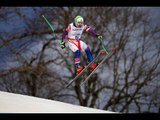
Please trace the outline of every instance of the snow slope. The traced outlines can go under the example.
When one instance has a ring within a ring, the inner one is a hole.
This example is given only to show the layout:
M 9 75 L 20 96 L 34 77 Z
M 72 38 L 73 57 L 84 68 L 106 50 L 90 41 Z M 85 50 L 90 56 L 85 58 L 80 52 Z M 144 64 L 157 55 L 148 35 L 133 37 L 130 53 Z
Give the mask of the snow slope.
M 115 112 L 106 111 L 98 109 L 85 107 L 76 105 L 74 105 L 62 102 L 52 100 L 41 98 L 30 96 L 19 94 L 12 93 L 0 91 L 0 113 L 113 113 Z

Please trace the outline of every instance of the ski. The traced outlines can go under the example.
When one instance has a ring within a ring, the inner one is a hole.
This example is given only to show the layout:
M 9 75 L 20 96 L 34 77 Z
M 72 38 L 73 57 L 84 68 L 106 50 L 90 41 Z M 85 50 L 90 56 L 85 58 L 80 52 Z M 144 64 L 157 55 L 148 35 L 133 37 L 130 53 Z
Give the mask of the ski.
M 85 80 L 81 83 L 80 87 L 81 86 L 89 80 L 90 78 L 101 65 L 102 64 L 106 61 L 106 59 L 110 58 L 113 54 L 115 52 L 111 51 L 113 52 L 110 52 L 105 56 L 101 62 L 99 62 L 98 66 L 91 72 L 87 78 L 85 78 Z
M 100 51 L 97 56 L 96 56 L 92 62 L 91 62 L 86 66 L 84 68 L 80 73 L 76 75 L 74 79 L 73 79 L 65 86 L 66 88 L 70 86 L 75 80 L 81 76 L 84 72 L 93 62 L 97 60 L 97 59 L 100 55 L 102 52 L 103 51 Z

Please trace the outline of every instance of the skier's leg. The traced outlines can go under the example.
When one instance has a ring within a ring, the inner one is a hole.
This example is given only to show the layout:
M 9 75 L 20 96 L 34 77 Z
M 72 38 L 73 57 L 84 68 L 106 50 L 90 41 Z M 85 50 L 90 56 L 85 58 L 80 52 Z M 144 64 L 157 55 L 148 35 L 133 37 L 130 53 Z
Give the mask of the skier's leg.
M 78 50 L 74 52 L 75 56 L 74 57 L 74 61 L 76 66 L 80 65 L 80 50 Z
M 88 46 L 85 50 L 87 57 L 89 63 L 93 61 L 93 57 L 89 48 Z
M 93 59 L 93 57 L 89 47 L 85 42 L 81 41 L 80 40 L 81 44 L 82 51 L 85 51 L 87 56 L 88 62 L 91 62 Z
M 82 41 L 81 40 L 82 50 L 84 50 L 86 52 L 87 58 L 89 63 L 93 61 L 93 57 L 89 47 L 88 48 L 87 44 Z M 96 68 L 97 64 L 93 63 L 90 65 L 91 70 L 94 70 Z
M 88 61 L 88 62 L 92 62 L 93 60 L 93 58 L 90 50 L 89 47 L 85 50 L 85 51 L 87 55 Z M 90 66 L 91 70 L 94 70 L 96 68 L 97 64 L 96 63 L 92 63 Z
M 80 65 L 80 51 L 78 47 L 78 44 L 76 44 L 69 42 L 69 44 L 68 44 L 70 49 L 74 52 L 74 61 L 76 68 L 76 72 L 79 73 L 82 71 L 83 67 L 81 66 Z
M 74 61 L 75 63 L 76 68 L 76 72 L 79 73 L 83 70 L 83 68 L 80 64 L 80 50 L 77 50 L 75 53 Z

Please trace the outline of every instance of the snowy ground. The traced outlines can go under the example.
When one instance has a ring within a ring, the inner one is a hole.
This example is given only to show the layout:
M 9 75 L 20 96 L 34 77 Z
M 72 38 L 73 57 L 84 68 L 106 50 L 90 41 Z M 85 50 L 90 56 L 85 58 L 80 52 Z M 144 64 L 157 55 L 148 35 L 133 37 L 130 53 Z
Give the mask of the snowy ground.
M 44 99 L 36 97 L 24 95 L 19 94 L 11 93 L 0 91 L 0 113 L 113 113 L 115 112 L 106 111 L 92 108 L 84 107 L 76 105 L 74 105 L 62 102 L 55 101 L 47 99 Z

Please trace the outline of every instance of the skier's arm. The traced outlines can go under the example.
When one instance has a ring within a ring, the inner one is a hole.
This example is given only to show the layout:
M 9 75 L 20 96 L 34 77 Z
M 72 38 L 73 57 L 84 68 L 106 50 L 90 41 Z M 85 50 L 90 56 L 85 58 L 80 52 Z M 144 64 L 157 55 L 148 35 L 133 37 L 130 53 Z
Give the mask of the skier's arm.
M 68 35 L 69 30 L 70 32 L 71 26 L 70 25 L 64 29 L 62 36 L 62 42 L 65 42 L 65 38 L 67 34 Z
M 62 42 L 65 42 L 65 38 L 68 33 L 68 31 L 66 31 L 66 28 L 63 32 L 62 37 Z
M 87 25 L 85 25 L 85 31 L 93 35 L 94 37 L 95 35 L 98 39 L 102 39 L 102 35 L 98 34 L 97 32 Z
M 70 30 L 70 26 L 66 27 L 68 28 L 64 28 L 66 29 L 64 30 L 62 35 L 61 42 L 60 44 L 62 49 L 65 48 L 65 38 L 67 34 L 68 36 L 68 31 Z
M 87 25 L 85 25 L 84 30 L 89 33 L 93 35 L 93 36 L 97 36 L 95 35 L 97 34 L 95 30 L 94 30 L 90 27 Z

